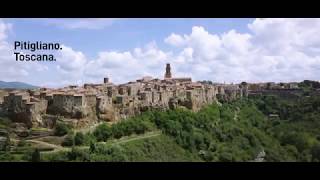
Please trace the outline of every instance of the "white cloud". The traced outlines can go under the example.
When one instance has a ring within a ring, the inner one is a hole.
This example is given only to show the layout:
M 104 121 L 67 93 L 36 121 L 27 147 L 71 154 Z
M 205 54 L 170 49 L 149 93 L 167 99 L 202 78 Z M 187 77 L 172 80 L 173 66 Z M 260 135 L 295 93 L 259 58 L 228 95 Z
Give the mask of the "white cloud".
M 100 52 L 98 58 L 90 61 L 87 65 L 86 71 L 86 75 L 99 81 L 102 77 L 109 76 L 113 82 L 119 83 L 123 83 L 129 81 L 133 81 L 137 79 L 147 75 L 157 77 L 162 76 L 163 72 L 163 68 L 158 68 L 164 65 L 169 59 L 171 53 L 161 51 L 156 45 L 154 41 L 143 48 L 136 48 L 131 51 L 124 52 L 108 51 Z
M 11 31 L 12 25 L 13 24 L 8 23 L 4 23 L 0 18 L 0 42 L 6 39 L 7 37 L 7 33 L 10 29 Z
M 48 68 L 44 65 L 34 61 L 32 65 L 28 63 L 16 61 L 13 50 L 13 46 L 7 42 L 8 31 L 9 32 L 13 26 L 9 23 L 7 23 L 0 19 L 0 75 L 1 79 L 0 80 L 7 81 L 25 81 L 29 78 L 33 76 L 34 77 L 33 75 L 46 69 Z
M 46 19 L 46 23 L 49 25 L 55 25 L 55 26 L 67 29 L 87 29 L 94 30 L 103 29 L 107 27 L 112 25 L 117 19 L 111 18 L 82 18 L 84 19 L 76 18 L 71 18 L 69 19 Z
M 185 41 L 182 36 L 178 35 L 174 33 L 171 34 L 171 35 L 164 40 L 164 42 L 169 44 L 173 46 L 180 46 L 184 45 Z
M 252 46 L 250 41 L 251 35 L 249 34 L 242 34 L 238 33 L 234 30 L 228 31 L 230 32 L 225 33 L 221 36 L 221 40 L 225 49 L 229 52 L 231 51 L 231 53 L 237 54 L 239 55 L 248 53 L 251 47 Z
M 192 33 L 189 35 L 185 35 L 184 38 L 186 42 L 186 46 L 194 49 L 194 56 L 198 57 L 197 61 L 210 61 L 216 58 L 220 58 L 218 56 L 218 52 L 221 52 L 221 47 L 222 43 L 221 42 L 220 37 L 214 34 L 211 34 L 208 32 L 202 27 L 200 27 L 196 26 L 192 28 Z
M 58 66 L 57 64 L 58 69 L 59 69 L 66 72 L 71 72 L 75 71 L 78 72 L 82 70 L 85 66 L 87 60 L 85 56 L 82 52 L 78 51 L 75 51 L 71 48 L 64 45 L 62 45 L 62 50 L 58 52 L 57 58 L 55 58 L 59 60 L 57 60 Z
M 85 83 L 85 78 L 84 73 L 88 62 L 87 58 L 82 52 L 74 50 L 70 47 L 63 45 L 62 46 L 62 50 L 57 53 L 56 58 L 56 62 L 53 64 L 56 65 L 56 71 L 54 71 L 56 78 L 58 78 L 59 82 L 55 83 L 51 82 L 47 82 L 50 86 L 50 83 L 62 86 L 60 85 L 68 85 L 73 84 L 80 85 L 84 83 Z

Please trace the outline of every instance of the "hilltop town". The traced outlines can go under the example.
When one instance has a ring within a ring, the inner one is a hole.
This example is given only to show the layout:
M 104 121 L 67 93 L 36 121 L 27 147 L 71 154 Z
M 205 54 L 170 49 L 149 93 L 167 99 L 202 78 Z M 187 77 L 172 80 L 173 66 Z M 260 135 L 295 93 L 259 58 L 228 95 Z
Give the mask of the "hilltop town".
M 155 79 L 151 77 L 144 77 L 133 82 L 129 82 L 125 84 L 116 85 L 110 82 L 108 77 L 104 78 L 103 84 L 84 84 L 83 87 L 72 86 L 56 89 L 42 88 L 34 90 L 20 91 L 12 91 L 3 97 L 1 104 L 2 111 L 13 121 L 26 124 L 29 128 L 34 127 L 53 127 L 58 116 L 62 116 L 72 122 L 74 126 L 82 126 L 94 123 L 98 121 L 116 122 L 122 119 L 139 114 L 149 109 L 157 109 L 162 110 L 169 109 L 173 109 L 178 106 L 187 108 L 193 111 L 197 111 L 203 106 L 218 100 L 217 96 L 229 99 L 245 96 L 247 95 L 246 85 L 243 87 L 235 85 L 214 85 L 206 83 L 194 82 L 188 77 L 176 78 L 172 76 L 170 64 L 167 64 L 164 79 Z
M 291 83 L 281 84 L 271 83 L 249 84 L 244 82 L 240 84 L 214 84 L 206 81 L 200 82 L 193 82 L 190 77 L 173 77 L 171 70 L 170 64 L 167 64 L 165 73 L 163 79 L 157 79 L 147 76 L 133 82 L 117 85 L 110 82 L 108 77 L 104 78 L 103 83 L 99 84 L 85 84 L 81 87 L 77 86 L 70 86 L 56 89 L 42 88 L 33 90 L 13 91 L 9 92 L 0 99 L 0 110 L 14 122 L 23 123 L 29 128 L 34 127 L 40 127 L 53 128 L 58 118 L 62 117 L 74 126 L 79 128 L 94 124 L 100 121 L 104 121 L 113 123 L 141 113 L 150 109 L 156 109 L 160 110 L 173 109 L 177 107 L 183 107 L 196 112 L 205 105 L 224 100 L 228 101 L 244 97 L 262 94 L 279 94 L 285 96 L 296 96 L 295 92 L 299 92 L 298 83 Z

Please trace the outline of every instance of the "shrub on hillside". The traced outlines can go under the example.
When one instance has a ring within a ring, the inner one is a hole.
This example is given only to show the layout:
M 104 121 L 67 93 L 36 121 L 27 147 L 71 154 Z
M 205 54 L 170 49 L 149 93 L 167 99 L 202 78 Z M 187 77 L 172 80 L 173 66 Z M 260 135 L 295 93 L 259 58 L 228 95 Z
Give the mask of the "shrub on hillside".
M 71 133 L 67 135 L 61 145 L 64 146 L 73 146 L 75 144 L 74 141 L 74 137 Z
M 83 162 L 90 161 L 90 155 L 88 151 L 84 150 L 74 147 L 73 147 L 71 151 L 67 153 L 67 156 L 70 161 L 79 161 Z
M 75 145 L 83 145 L 85 141 L 85 137 L 83 133 L 79 132 L 77 132 L 74 138 L 74 141 Z
M 317 144 L 313 146 L 311 150 L 312 158 L 313 161 L 317 161 L 320 162 L 320 144 Z
M 104 124 L 99 125 L 95 130 L 93 133 L 94 136 L 96 137 L 97 141 L 106 141 L 112 136 L 112 132 L 110 126 L 104 123 Z
M 66 125 L 68 124 L 62 123 L 57 123 L 54 134 L 58 136 L 62 136 L 67 134 L 69 133 L 71 129 L 70 126 Z
M 34 162 L 40 162 L 41 160 L 40 153 L 39 149 L 36 148 L 32 154 L 31 161 Z

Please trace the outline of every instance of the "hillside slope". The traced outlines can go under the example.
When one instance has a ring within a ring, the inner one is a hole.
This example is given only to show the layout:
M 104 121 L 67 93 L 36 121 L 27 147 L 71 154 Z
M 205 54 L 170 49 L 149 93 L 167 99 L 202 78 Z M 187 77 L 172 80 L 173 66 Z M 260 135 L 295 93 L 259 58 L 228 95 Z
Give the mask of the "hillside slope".
M 71 139 L 83 139 L 79 146 L 70 147 L 70 151 L 51 154 L 42 157 L 44 161 L 151 161 L 161 162 L 174 161 L 194 161 L 223 162 L 266 161 L 270 162 L 297 161 L 318 162 L 320 158 L 320 96 L 304 96 L 298 100 L 292 99 L 282 99 L 278 97 L 269 96 L 252 99 L 246 99 L 225 103 L 208 105 L 196 113 L 185 109 L 179 109 L 163 111 L 148 111 L 140 115 L 112 125 L 104 123 L 100 125 L 91 133 L 76 136 L 70 135 Z M 279 119 L 272 119 L 267 116 L 271 114 L 279 114 Z M 4 154 L 3 158 L 9 158 L 8 154 Z

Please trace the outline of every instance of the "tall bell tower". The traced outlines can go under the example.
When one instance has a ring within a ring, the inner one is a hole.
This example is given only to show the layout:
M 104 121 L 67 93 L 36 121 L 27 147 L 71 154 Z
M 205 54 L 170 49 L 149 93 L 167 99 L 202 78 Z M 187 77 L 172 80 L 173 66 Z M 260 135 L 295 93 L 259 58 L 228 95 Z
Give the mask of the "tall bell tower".
M 166 71 L 164 77 L 166 79 L 171 79 L 172 77 L 170 63 L 167 63 L 166 66 Z

